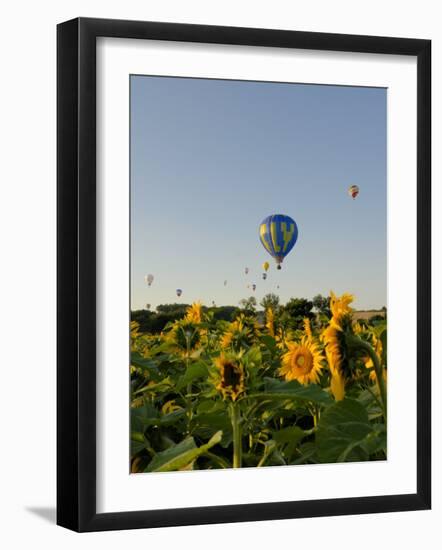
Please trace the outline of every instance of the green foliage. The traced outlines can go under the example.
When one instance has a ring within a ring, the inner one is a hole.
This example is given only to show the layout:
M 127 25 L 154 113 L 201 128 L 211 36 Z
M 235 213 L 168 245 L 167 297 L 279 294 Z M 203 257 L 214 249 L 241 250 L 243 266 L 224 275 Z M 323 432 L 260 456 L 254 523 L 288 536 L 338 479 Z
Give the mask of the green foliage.
M 331 318 L 330 301 L 330 297 L 325 297 L 320 294 L 314 296 L 312 300 L 313 307 L 321 316 L 325 316 L 327 318 Z
M 279 308 L 280 301 L 279 296 L 273 293 L 267 293 L 263 298 L 260 303 L 261 307 L 265 310 L 264 311 L 268 309 L 268 308 L 272 309 L 274 313 L 277 313 Z
M 256 310 L 257 305 L 257 301 L 255 297 L 253 296 L 248 297 L 250 298 L 245 298 L 241 300 L 240 300 L 239 304 L 242 311 L 246 314 L 254 314 Z
M 131 320 L 137 322 L 140 328 L 140 332 L 147 333 L 157 334 L 164 330 L 169 323 L 179 320 L 183 318 L 189 306 L 188 304 L 166 304 L 158 305 L 155 312 L 146 309 L 131 311 Z M 221 306 L 223 307 L 203 308 L 205 312 L 210 311 L 214 320 L 219 320 L 232 321 L 238 312 L 238 308 L 231 306 Z
M 312 301 L 302 298 L 291 298 L 285 305 L 281 307 L 281 322 L 287 327 L 296 330 L 302 328 L 304 318 L 313 319 L 314 315 L 312 311 L 313 305 Z
M 318 454 L 322 462 L 337 462 L 363 460 L 368 459 L 363 443 L 372 431 L 372 427 L 369 421 L 367 410 L 360 402 L 352 399 L 344 399 L 344 400 L 332 405 L 325 410 L 321 417 L 316 438 Z
M 166 450 L 156 454 L 145 470 L 147 472 L 163 472 L 186 469 L 200 456 L 210 450 L 212 447 L 220 442 L 222 437 L 222 432 L 220 431 L 213 435 L 207 444 L 197 447 L 192 437 L 187 438 L 178 444 L 171 446 Z
M 384 410 L 373 369 L 365 365 L 363 351 L 367 345 L 375 348 L 382 368 L 386 369 L 387 329 L 385 320 L 366 321 L 358 325 L 359 336 L 365 347 L 351 356 L 352 366 L 350 377 L 345 383 L 345 399 L 336 402 L 330 387 L 331 378 L 318 323 L 312 323 L 313 339 L 321 358 L 322 371 L 314 383 L 283 379 L 280 370 L 290 342 L 292 347 L 306 338 L 302 322 L 305 317 L 312 318 L 313 301 L 292 298 L 284 307 L 278 304 L 279 316 L 272 329 L 263 324 L 262 317 L 254 311 L 256 300 L 242 302 L 243 310 L 240 314 L 237 308 L 202 308 L 191 316 L 184 304 L 159 305 L 156 313 L 147 311 L 133 312 L 131 330 L 131 472 L 160 472 L 193 469 L 213 469 L 239 467 L 255 467 L 385 459 L 387 446 Z M 270 304 L 274 311 L 277 305 L 272 295 L 268 295 L 263 307 Z M 158 334 L 158 327 L 164 320 L 163 315 L 169 319 Z

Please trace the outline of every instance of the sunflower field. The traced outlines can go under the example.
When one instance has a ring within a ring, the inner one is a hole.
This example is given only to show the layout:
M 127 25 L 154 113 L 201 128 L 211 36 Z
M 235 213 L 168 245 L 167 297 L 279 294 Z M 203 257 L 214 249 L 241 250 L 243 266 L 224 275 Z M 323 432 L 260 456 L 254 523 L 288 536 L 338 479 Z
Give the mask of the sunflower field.
M 385 460 L 387 455 L 387 337 L 386 320 L 355 321 L 351 294 L 338 297 L 331 293 L 329 317 L 304 318 L 302 326 L 296 329 L 287 326 L 276 309 L 268 308 L 262 316 L 252 312 L 240 312 L 233 321 L 215 320 L 212 310 L 196 303 L 189 307 L 184 318 L 169 322 L 159 334 L 141 332 L 138 321 L 131 322 L 131 473 L 271 466 L 377 460 Z

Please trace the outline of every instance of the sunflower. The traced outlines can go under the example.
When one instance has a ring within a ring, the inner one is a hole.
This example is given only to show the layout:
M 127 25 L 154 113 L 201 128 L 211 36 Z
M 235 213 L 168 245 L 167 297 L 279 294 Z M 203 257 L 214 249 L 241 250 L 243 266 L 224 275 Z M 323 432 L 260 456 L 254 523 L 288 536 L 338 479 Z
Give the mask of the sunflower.
M 379 359 L 379 362 L 381 362 L 383 348 L 381 339 L 377 337 L 373 332 L 372 334 L 372 344 L 375 351 Z M 377 381 L 376 373 L 374 369 L 374 365 L 372 359 L 366 355 L 363 359 L 366 368 L 370 370 L 369 379 L 373 382 Z M 386 382 L 386 368 L 382 369 L 384 380 Z
M 266 323 L 265 325 L 268 330 L 270 335 L 273 337 L 275 336 L 274 323 L 274 314 L 273 309 L 269 307 L 266 311 Z
M 231 345 L 234 335 L 234 331 L 231 327 L 223 334 L 220 340 L 220 342 L 221 348 L 225 349 L 229 347 Z
M 324 330 L 321 336 L 321 339 L 325 346 L 326 357 L 332 374 L 338 372 L 345 379 L 350 375 L 349 361 L 348 354 L 345 343 L 345 333 L 349 331 L 353 332 L 352 323 L 352 309 L 348 306 L 353 300 L 353 295 L 345 292 L 339 299 L 331 290 L 330 297 L 330 307 L 332 314 L 329 324 Z
M 337 297 L 331 290 L 330 295 L 330 309 L 332 314 L 332 318 L 338 323 L 344 316 L 351 315 L 354 310 L 348 305 L 353 302 L 354 296 L 348 293 L 344 293 L 341 297 Z
M 347 369 L 343 368 L 347 364 L 346 355 L 346 350 L 343 341 L 343 333 L 330 323 L 328 327 L 322 332 L 321 339 L 325 346 L 325 351 L 327 360 L 331 374 L 330 383 L 330 389 L 336 401 L 343 400 L 345 393 L 345 389 L 346 377 L 344 373 Z
M 230 347 L 237 349 L 244 347 L 249 347 L 253 345 L 254 336 L 257 334 L 257 327 L 256 322 L 248 319 L 243 315 L 240 315 L 236 320 L 230 323 L 227 330 L 222 336 L 220 340 L 220 345 L 222 349 L 226 349 Z
M 131 321 L 130 325 L 131 337 L 133 338 L 137 338 L 135 337 L 139 336 L 139 328 L 140 326 L 138 322 L 136 321 Z
M 200 324 L 202 321 L 202 305 L 200 301 L 196 302 L 195 302 L 190 306 L 189 306 L 186 312 L 185 320 L 191 322 L 191 323 Z
M 215 361 L 218 372 L 218 381 L 216 388 L 222 395 L 224 399 L 230 399 L 235 402 L 239 395 L 245 391 L 245 376 L 243 367 L 236 356 L 222 353 Z
M 292 342 L 287 342 L 288 351 L 283 355 L 282 362 L 283 366 L 279 369 L 279 373 L 288 381 L 297 380 L 302 384 L 314 383 L 318 383 L 320 374 L 322 367 L 321 361 L 323 360 L 323 356 L 318 346 L 313 341 L 309 341 L 305 336 L 300 343 Z
M 304 326 L 304 331 L 306 336 L 309 341 L 311 341 L 313 340 L 313 336 L 311 328 L 310 320 L 308 318 L 304 318 L 303 322 Z
M 331 371 L 333 373 L 341 370 L 343 363 L 344 352 L 342 344 L 342 331 L 339 330 L 334 326 L 330 324 L 321 334 L 321 339 L 325 346 L 326 357 Z
M 352 328 L 353 326 L 353 331 L 356 335 L 360 335 L 364 333 L 365 331 L 365 330 L 361 323 L 357 321 L 353 323 Z

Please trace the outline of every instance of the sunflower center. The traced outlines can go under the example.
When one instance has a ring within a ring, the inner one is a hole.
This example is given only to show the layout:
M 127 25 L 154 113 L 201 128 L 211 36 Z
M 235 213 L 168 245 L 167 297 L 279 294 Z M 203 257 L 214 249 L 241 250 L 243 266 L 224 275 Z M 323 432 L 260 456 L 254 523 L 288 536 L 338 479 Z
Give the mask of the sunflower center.
M 293 356 L 292 363 L 292 367 L 298 374 L 303 375 L 310 373 L 313 367 L 313 359 L 312 355 L 309 350 L 305 349 L 301 349 Z
M 234 363 L 224 363 L 223 368 L 222 387 L 231 387 L 235 392 L 240 384 L 241 378 L 239 370 Z

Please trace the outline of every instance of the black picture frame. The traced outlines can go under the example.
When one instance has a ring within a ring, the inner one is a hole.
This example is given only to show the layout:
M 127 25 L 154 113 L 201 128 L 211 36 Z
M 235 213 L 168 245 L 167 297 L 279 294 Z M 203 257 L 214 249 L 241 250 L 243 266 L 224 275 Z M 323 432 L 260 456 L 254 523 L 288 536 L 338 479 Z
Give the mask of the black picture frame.
M 429 509 L 431 505 L 431 394 L 430 364 L 431 358 L 431 171 L 431 40 L 331 34 L 277 30 L 82 18 L 58 24 L 57 33 L 57 120 L 58 239 L 57 244 L 57 319 L 58 327 L 57 348 L 57 524 L 78 532 L 280 519 L 419 510 Z M 109 513 L 96 513 L 96 200 L 96 37 L 108 37 L 189 42 L 403 55 L 417 57 L 417 328 L 417 493 L 367 497 L 267 503 Z

